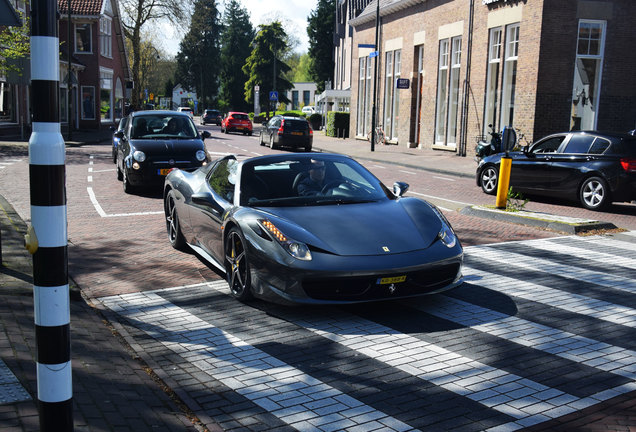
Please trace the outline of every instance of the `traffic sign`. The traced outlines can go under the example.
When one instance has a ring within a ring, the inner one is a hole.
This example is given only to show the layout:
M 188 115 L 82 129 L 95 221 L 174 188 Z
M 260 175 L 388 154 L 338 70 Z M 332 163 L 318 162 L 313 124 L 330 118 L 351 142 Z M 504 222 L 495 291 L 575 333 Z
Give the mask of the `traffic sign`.
M 278 101 L 278 92 L 276 91 L 270 91 L 269 96 L 269 100 L 272 101 Z
M 369 58 L 373 58 L 378 56 L 378 51 L 373 51 L 369 54 Z

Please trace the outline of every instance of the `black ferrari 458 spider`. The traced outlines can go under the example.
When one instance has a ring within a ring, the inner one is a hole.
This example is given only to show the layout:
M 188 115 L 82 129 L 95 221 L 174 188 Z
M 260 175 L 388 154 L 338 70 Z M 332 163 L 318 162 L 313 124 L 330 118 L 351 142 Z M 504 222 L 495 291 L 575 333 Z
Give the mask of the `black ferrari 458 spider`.
M 392 191 L 352 158 L 334 154 L 299 153 L 264 156 L 239 161 L 233 156 L 228 156 L 192 171 L 174 170 L 165 178 L 164 205 L 168 235 L 173 247 L 184 250 L 188 247 L 226 274 L 232 296 L 242 301 L 255 297 L 277 302 L 314 304 L 347 303 L 400 298 L 444 291 L 462 284 L 463 249 L 448 221 L 434 205 L 421 199 L 403 196 L 408 188 L 407 183 L 395 182 Z

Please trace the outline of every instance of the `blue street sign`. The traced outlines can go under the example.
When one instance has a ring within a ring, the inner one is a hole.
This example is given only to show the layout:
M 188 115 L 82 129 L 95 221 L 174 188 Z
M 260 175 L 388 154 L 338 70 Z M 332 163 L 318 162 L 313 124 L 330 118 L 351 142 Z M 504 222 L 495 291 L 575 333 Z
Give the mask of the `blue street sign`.
M 278 101 L 278 92 L 276 91 L 270 91 L 269 96 L 269 100 L 272 101 Z
M 358 47 L 361 48 L 375 48 L 375 44 L 358 44 Z
M 379 52 L 378 54 L 378 51 L 374 51 L 369 54 L 369 58 L 373 58 L 378 56 Z
M 408 89 L 410 84 L 410 83 L 409 79 L 401 78 L 397 78 L 396 81 L 396 88 L 399 89 Z

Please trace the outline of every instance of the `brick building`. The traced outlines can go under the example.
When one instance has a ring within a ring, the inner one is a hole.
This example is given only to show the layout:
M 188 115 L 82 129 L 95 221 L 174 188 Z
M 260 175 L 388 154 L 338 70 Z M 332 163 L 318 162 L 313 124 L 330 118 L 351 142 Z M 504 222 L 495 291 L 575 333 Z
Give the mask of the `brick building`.
M 631 0 L 380 0 L 380 14 L 378 56 L 373 58 L 373 48 L 360 48 L 359 44 L 373 44 L 375 39 L 377 2 L 373 1 L 357 16 L 349 21 L 353 30 L 350 135 L 365 139 L 370 128 L 375 63 L 377 59 L 377 118 L 390 142 L 408 146 L 452 151 L 464 156 L 473 154 L 477 136 L 486 134 L 490 123 L 498 130 L 510 125 L 524 133 L 527 139 L 532 140 L 553 132 L 574 129 L 628 131 L 636 126 L 636 82 L 633 71 L 636 61 L 625 49 L 636 45 L 636 2 Z M 396 89 L 397 78 L 408 79 L 408 88 Z
M 59 93 L 60 121 L 63 130 L 67 130 L 70 118 L 73 129 L 103 129 L 115 124 L 122 115 L 130 92 L 126 87 L 131 80 L 117 0 L 70 0 L 71 10 L 71 57 L 69 62 L 68 47 L 68 0 L 58 0 L 60 56 L 60 89 Z M 0 135 L 26 138 L 30 135 L 32 104 L 38 103 L 32 99 L 30 80 L 30 59 L 26 58 L 19 61 L 20 73 L 12 72 L 0 77 Z M 8 6 L 26 15 L 30 14 L 29 3 L 22 0 L 8 0 Z M 68 91 L 70 80 L 72 92 Z

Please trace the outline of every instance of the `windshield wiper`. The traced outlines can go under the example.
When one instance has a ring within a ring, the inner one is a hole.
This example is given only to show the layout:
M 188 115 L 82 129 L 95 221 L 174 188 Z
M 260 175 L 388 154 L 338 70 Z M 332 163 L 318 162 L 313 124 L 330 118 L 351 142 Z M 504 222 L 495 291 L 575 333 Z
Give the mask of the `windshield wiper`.
M 326 199 L 321 199 L 313 202 L 308 205 L 320 205 L 341 204 L 354 204 L 365 203 L 376 202 L 376 199 L 356 199 L 348 198 L 350 199 L 338 198 L 324 198 Z

